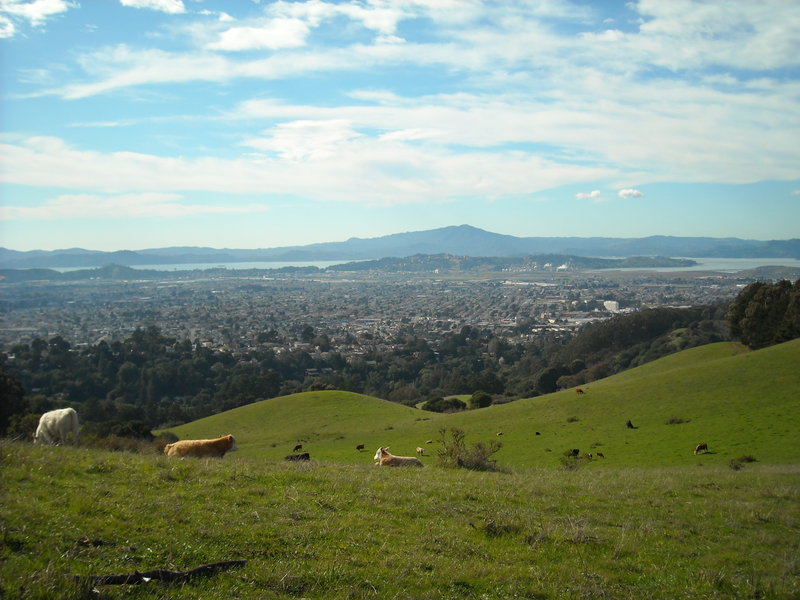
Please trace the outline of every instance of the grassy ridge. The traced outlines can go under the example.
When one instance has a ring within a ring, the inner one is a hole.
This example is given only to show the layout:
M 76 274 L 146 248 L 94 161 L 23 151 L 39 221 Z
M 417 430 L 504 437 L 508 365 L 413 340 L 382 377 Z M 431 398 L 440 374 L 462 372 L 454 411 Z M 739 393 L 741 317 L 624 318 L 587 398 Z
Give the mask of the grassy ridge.
M 0 441 L 0 463 L 2 470 L 0 598 L 158 598 L 361 599 L 650 598 L 654 599 L 795 598 L 800 594 L 800 472 L 797 467 L 757 465 L 738 471 L 715 466 L 650 469 L 523 469 L 511 474 L 438 469 L 390 469 L 335 463 L 292 464 L 231 455 L 222 460 L 173 460 L 160 455 L 135 455 L 80 448 L 58 448 Z M 247 566 L 181 585 L 101 586 L 98 595 L 75 584 L 71 575 L 126 573 L 162 568 L 182 571 L 208 562 L 246 558 Z
M 495 457 L 505 467 L 557 466 L 565 449 L 578 448 L 584 453 L 602 452 L 606 459 L 592 461 L 591 468 L 722 465 L 745 454 L 753 456 L 763 463 L 792 464 L 800 462 L 800 445 L 792 443 L 800 426 L 800 413 L 796 390 L 800 389 L 800 340 L 749 353 L 738 344 L 721 343 L 688 350 L 585 386 L 586 394 L 578 395 L 572 390 L 488 408 L 447 415 L 430 413 L 347 392 L 312 392 L 267 400 L 173 429 L 182 438 L 209 437 L 232 432 L 240 443 L 240 456 L 280 461 L 299 442 L 316 460 L 368 464 L 377 445 L 389 445 L 396 454 L 411 454 L 418 445 L 436 451 L 424 442 L 437 439 L 440 427 L 458 427 L 467 431 L 467 442 L 494 438 L 501 431 L 504 447 Z M 711 453 L 695 457 L 692 451 L 699 442 L 708 442 Z M 354 447 L 366 443 L 368 452 L 358 453 Z M 624 425 L 629 418 L 638 429 L 631 430 Z M 667 425 L 673 417 L 687 422 Z
M 0 440 L 0 598 L 143 598 L 373 599 L 380 600 L 637 598 L 667 599 L 800 598 L 800 459 L 797 448 L 800 340 L 753 353 L 731 344 L 717 344 L 684 352 L 587 386 L 584 396 L 570 391 L 452 415 L 440 415 L 345 392 L 314 392 L 268 400 L 176 428 L 181 438 L 206 437 L 229 432 L 236 434 L 242 449 L 219 460 L 171 459 L 159 454 L 113 453 L 90 448 L 44 447 Z M 478 472 L 438 468 L 430 455 L 425 469 L 385 469 L 372 466 L 373 448 L 389 443 L 396 452 L 409 453 L 444 427 L 461 427 L 475 441 L 503 432 L 504 448 L 496 455 L 505 472 Z M 205 563 L 246 558 L 246 566 L 179 585 L 101 586 L 98 593 L 76 582 L 73 576 L 129 573 L 160 568 L 183 571 Z M 574 447 L 607 454 L 572 471 L 558 468 L 563 449 Z M 311 463 L 286 463 L 282 459 L 299 441 L 313 454 Z M 738 471 L 727 467 L 728 460 L 750 453 L 759 460 Z M 697 441 L 708 441 L 713 453 L 701 456 L 691 454 Z M 356 452 L 356 443 L 367 443 L 367 452 Z M 689 422 L 666 425 L 673 416 Z M 630 418 L 638 429 L 624 427 Z

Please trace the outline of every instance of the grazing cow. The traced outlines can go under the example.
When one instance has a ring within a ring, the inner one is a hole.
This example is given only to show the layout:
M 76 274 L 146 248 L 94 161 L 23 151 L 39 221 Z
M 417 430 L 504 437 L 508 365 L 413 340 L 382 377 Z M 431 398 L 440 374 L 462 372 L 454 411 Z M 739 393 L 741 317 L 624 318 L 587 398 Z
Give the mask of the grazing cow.
M 290 461 L 310 461 L 310 454 L 307 452 L 303 453 L 296 453 L 288 455 L 283 460 Z
M 303 447 L 302 444 L 298 444 L 293 448 L 293 452 L 296 453 L 301 450 L 302 450 Z
M 605 458 L 603 453 L 597 452 L 596 455 L 597 458 Z
M 636 429 L 636 428 L 629 419 L 628 421 L 627 419 L 626 424 L 627 428 L 632 429 Z
M 363 444 L 359 444 L 356 446 L 356 450 L 361 451 L 362 451 L 365 449 L 365 445 Z
M 424 443 L 428 444 L 432 444 L 433 442 L 433 440 L 428 440 Z
M 33 437 L 35 443 L 43 443 L 54 445 L 58 443 L 65 444 L 70 433 L 72 433 L 73 443 L 77 445 L 79 433 L 79 422 L 77 412 L 72 408 L 65 408 L 51 411 L 44 413 L 40 418 L 37 429 Z
M 420 455 L 424 455 L 425 449 L 421 447 L 417 447 L 416 449 L 416 453 Z
M 188 457 L 215 457 L 222 458 L 227 452 L 239 450 L 233 435 L 227 435 L 214 439 L 192 440 L 184 440 L 165 445 L 164 452 L 166 456 Z
M 571 449 L 566 452 L 568 457 L 578 458 L 576 457 L 578 457 L 580 453 L 579 449 Z
M 580 395 L 581 395 L 585 393 L 583 389 L 581 388 L 576 388 L 576 393 Z
M 535 434 L 536 435 L 538 436 L 542 434 L 538 431 L 536 431 Z
M 502 430 L 501 432 L 499 432 L 495 435 L 499 436 L 502 436 L 503 434 Z
M 388 447 L 380 447 L 376 452 L 374 458 L 376 466 L 413 466 L 422 467 L 423 463 L 416 457 L 404 457 L 392 455 L 388 450 Z
M 702 452 L 707 452 L 709 451 L 707 443 L 702 443 L 698 445 L 697 445 L 694 451 L 695 456 L 696 455 Z

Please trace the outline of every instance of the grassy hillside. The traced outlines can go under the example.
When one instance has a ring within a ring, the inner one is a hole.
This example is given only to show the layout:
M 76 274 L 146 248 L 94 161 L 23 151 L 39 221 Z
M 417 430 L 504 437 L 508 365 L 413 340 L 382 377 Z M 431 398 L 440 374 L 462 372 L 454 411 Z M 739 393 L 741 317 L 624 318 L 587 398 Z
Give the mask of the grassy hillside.
M 117 453 L 85 448 L 49 447 L 0 440 L 0 597 L 12 599 L 193 599 L 197 598 L 441 600 L 450 599 L 660 599 L 797 598 L 800 593 L 800 549 L 797 532 L 800 521 L 800 472 L 796 466 L 749 465 L 739 472 L 720 466 L 637 469 L 522 469 L 512 474 L 435 468 L 393 469 L 320 462 L 297 464 L 231 455 L 222 460 L 170 459 L 162 455 Z M 244 566 L 182 584 L 152 582 L 135 586 L 79 585 L 73 576 L 124 574 L 161 568 L 180 572 L 211 562 L 246 559 Z
M 661 466 L 727 463 L 746 454 L 768 464 L 800 463 L 800 445 L 791 442 L 800 428 L 800 402 L 796 396 L 800 385 L 800 340 L 753 352 L 733 343 L 719 343 L 688 350 L 585 386 L 583 396 L 571 390 L 477 410 L 445 415 L 427 412 L 348 392 L 309 392 L 260 402 L 173 429 L 183 439 L 233 433 L 239 442 L 241 456 L 280 460 L 299 442 L 316 460 L 356 463 L 368 463 L 378 445 L 388 445 L 398 454 L 413 453 L 417 446 L 424 446 L 431 456 L 436 450 L 439 428 L 459 427 L 467 433 L 467 442 L 499 438 L 505 446 L 495 457 L 505 467 L 559 466 L 564 450 L 578 448 L 583 453 L 604 453 L 605 459 L 593 461 L 592 466 Z M 701 441 L 709 444 L 710 453 L 695 457 L 693 450 Z M 368 452 L 357 453 L 354 446 L 365 443 Z M 626 428 L 626 420 L 631 420 L 637 429 Z

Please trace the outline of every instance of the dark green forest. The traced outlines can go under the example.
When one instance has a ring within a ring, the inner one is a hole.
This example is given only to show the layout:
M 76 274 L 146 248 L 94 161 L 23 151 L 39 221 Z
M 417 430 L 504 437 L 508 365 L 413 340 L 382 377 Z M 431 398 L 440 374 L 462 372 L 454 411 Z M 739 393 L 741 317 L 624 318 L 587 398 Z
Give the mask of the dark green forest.
M 587 325 L 570 337 L 542 337 L 527 345 L 513 345 L 476 327 L 465 327 L 433 346 L 419 337 L 409 336 L 392 341 L 396 349 L 348 359 L 334 352 L 316 360 L 305 350 L 276 352 L 268 347 L 237 355 L 166 337 L 154 326 L 136 330 L 127 340 L 76 349 L 60 337 L 17 345 L 0 356 L 0 432 L 10 436 L 27 435 L 41 412 L 68 405 L 78 409 L 85 430 L 101 435 L 146 435 L 152 429 L 176 425 L 267 398 L 316 389 L 338 389 L 367 394 L 411 406 L 424 402 L 430 410 L 466 409 L 554 392 L 559 389 L 581 385 L 687 348 L 736 338 L 755 348 L 800 336 L 800 282 L 781 281 L 775 284 L 759 282 L 746 287 L 730 305 L 649 309 Z M 473 395 L 473 401 L 460 404 L 440 400 L 453 395 Z

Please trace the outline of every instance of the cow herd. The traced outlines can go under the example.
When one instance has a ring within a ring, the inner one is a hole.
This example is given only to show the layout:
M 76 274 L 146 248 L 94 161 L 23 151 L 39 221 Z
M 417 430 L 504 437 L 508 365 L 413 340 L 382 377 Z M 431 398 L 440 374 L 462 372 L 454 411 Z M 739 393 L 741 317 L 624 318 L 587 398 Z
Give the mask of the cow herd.
M 79 422 L 77 412 L 72 408 L 63 408 L 44 413 L 41 417 L 33 437 L 34 444 L 66 445 L 71 437 L 73 444 L 77 445 L 79 440 Z M 234 436 L 229 434 L 212 439 L 181 440 L 165 445 L 163 452 L 167 457 L 206 457 L 221 458 L 227 453 L 239 449 Z M 391 454 L 388 447 L 379 447 L 374 456 L 375 466 L 424 466 L 419 458 L 398 456 Z M 311 457 L 308 452 L 302 452 L 303 446 L 299 443 L 293 447 L 292 453 L 285 457 L 285 461 L 309 461 Z M 694 455 L 710 452 L 707 443 L 699 443 L 694 449 Z M 572 449 L 564 454 L 574 458 L 579 457 L 579 449 Z M 421 456 L 425 455 L 424 447 L 416 447 L 416 453 Z M 365 444 L 358 444 L 356 448 L 359 452 L 365 449 Z M 636 429 L 629 419 L 625 425 L 631 429 Z M 603 454 L 596 452 L 595 457 L 604 458 Z M 579 388 L 577 393 L 585 393 Z

